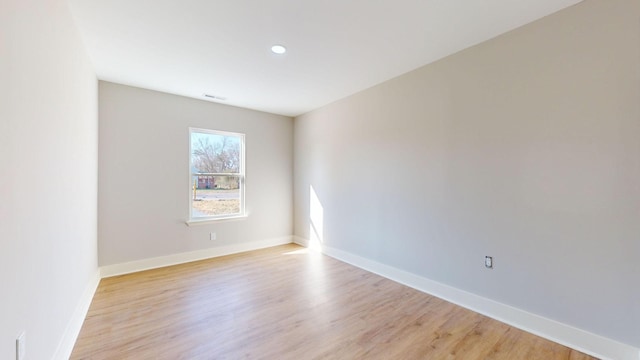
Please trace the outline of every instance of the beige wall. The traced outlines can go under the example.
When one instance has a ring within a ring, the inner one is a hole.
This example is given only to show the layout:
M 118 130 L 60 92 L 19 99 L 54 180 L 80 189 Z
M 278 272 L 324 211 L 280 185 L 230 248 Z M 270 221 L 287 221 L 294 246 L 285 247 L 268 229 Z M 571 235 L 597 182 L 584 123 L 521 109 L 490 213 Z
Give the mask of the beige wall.
M 322 234 L 325 245 L 371 259 L 637 347 L 640 343 L 640 237 L 640 3 L 636 0 L 587 1 L 504 35 L 295 119 L 294 204 L 295 234 L 310 239 L 310 185 L 315 190 L 323 212 Z M 494 255 L 495 270 L 486 270 L 483 266 L 484 255 Z
M 15 340 L 22 331 L 26 331 L 26 359 L 49 359 L 53 358 L 86 288 L 96 279 L 97 271 L 97 81 L 65 1 L 61 0 L 2 0 L 0 7 L 0 359 L 15 359 Z
M 291 118 L 249 110 L 106 82 L 100 82 L 99 93 L 100 109 L 99 142 L 99 261 L 101 266 L 229 245 L 292 236 L 292 162 L 293 122 Z M 220 222 L 208 225 L 187 226 L 190 190 L 189 163 L 189 127 L 245 133 L 246 152 L 246 219 Z M 217 241 L 209 240 L 209 232 L 217 232 Z

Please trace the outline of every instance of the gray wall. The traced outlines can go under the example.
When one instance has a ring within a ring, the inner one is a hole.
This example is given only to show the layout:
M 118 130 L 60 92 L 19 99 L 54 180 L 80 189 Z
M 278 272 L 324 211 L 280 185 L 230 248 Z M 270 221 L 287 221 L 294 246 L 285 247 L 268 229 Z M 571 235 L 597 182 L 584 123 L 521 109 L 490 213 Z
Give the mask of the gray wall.
M 99 87 L 100 118 L 99 129 L 99 264 L 103 266 L 225 245 L 291 236 L 293 231 L 292 196 L 293 122 L 290 118 L 101 81 Z M 189 162 L 189 127 L 246 133 L 246 219 L 220 222 L 213 224 L 188 227 L 185 222 L 188 218 L 190 189 Z M 217 232 L 217 241 L 209 241 L 209 232 Z
M 640 268 L 640 2 L 636 0 L 587 1 L 494 39 L 297 118 L 294 144 L 295 234 L 310 239 L 310 185 L 315 190 L 323 210 L 322 238 L 325 244 L 638 347 L 640 343 Z M 495 269 L 490 271 L 483 268 L 484 255 L 494 255 Z
M 15 338 L 25 330 L 27 359 L 49 359 L 53 357 L 85 289 L 97 276 L 97 99 L 97 81 L 65 0 L 3 0 L 0 6 L 0 359 L 15 359 Z

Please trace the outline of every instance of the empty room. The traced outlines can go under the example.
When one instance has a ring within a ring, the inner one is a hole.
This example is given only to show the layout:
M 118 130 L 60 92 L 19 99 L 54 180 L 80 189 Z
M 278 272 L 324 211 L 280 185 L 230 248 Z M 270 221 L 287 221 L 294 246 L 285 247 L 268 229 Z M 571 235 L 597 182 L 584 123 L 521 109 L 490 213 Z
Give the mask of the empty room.
M 354 1 L 264 0 L 260 1 L 38 0 L 0 0 L 0 359 L 589 359 L 640 360 L 640 0 L 404 0 Z

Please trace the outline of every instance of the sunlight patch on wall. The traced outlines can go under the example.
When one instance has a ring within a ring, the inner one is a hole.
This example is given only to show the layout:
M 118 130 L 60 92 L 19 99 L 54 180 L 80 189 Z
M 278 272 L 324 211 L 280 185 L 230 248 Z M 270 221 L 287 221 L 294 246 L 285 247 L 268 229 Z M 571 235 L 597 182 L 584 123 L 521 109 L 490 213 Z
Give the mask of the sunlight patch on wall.
M 323 242 L 323 228 L 324 212 L 323 207 L 312 185 L 310 185 L 310 203 L 309 201 L 310 207 L 309 211 L 310 217 L 310 228 L 309 235 L 310 237 L 309 248 L 316 250 L 320 250 Z

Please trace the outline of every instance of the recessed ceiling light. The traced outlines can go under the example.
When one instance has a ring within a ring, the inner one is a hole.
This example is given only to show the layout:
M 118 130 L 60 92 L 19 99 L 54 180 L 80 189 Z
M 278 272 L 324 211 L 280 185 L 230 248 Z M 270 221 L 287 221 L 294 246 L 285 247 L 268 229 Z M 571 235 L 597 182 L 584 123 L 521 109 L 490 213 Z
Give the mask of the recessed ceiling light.
M 280 45 L 274 45 L 271 47 L 271 51 L 276 54 L 284 54 L 287 50 L 284 46 Z

